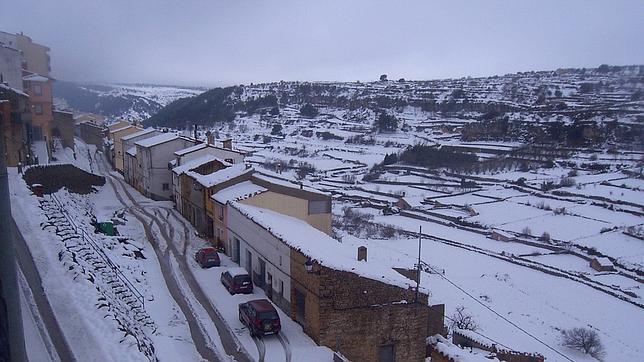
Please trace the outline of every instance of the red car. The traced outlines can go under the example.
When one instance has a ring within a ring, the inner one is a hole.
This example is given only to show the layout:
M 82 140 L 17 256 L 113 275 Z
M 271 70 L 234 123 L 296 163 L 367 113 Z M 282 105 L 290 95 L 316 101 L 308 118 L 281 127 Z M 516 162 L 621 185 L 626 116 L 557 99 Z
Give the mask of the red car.
M 195 255 L 195 259 L 199 265 L 203 268 L 217 267 L 220 266 L 220 259 L 216 249 L 209 247 L 205 248 L 201 248 Z
M 239 304 L 239 319 L 242 324 L 248 327 L 251 336 L 261 336 L 269 334 L 278 334 L 281 328 L 281 325 L 278 313 L 271 303 L 271 302 L 265 299 L 259 299 Z
M 238 294 L 236 293 L 251 294 L 253 291 L 253 285 L 252 280 L 250 276 L 245 269 L 239 267 L 231 268 L 222 273 L 220 279 L 221 283 L 226 287 L 230 294 Z

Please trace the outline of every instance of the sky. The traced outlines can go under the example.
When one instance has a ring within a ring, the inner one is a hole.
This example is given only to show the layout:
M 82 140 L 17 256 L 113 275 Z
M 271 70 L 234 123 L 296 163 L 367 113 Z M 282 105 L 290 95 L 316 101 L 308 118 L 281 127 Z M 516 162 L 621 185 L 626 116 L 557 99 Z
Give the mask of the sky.
M 23 32 L 35 41 L 51 47 L 52 75 L 57 79 L 83 82 L 144 83 L 204 86 L 217 86 L 286 80 L 355 81 L 377 80 L 382 73 L 393 79 L 418 80 L 486 76 L 533 70 L 550 70 L 569 67 L 595 67 L 604 63 L 613 65 L 644 64 L 644 0 L 470 0 L 425 1 L 335 0 L 312 1 L 304 0 L 228 0 L 21 0 L 4 7 L 0 13 L 0 31 Z

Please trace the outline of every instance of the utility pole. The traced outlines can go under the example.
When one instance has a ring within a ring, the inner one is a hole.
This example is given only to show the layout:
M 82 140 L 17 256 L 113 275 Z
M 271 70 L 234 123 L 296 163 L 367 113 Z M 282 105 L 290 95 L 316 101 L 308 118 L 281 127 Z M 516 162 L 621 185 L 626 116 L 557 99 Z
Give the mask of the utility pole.
M 423 225 L 419 226 L 419 234 L 418 251 L 417 272 L 417 282 L 415 294 L 415 303 L 418 303 L 419 295 L 419 289 L 421 273 L 421 253 L 422 231 L 422 226 Z
M 5 159 L 4 135 L 0 133 L 0 361 L 27 361 L 23 332 L 22 318 L 17 280 L 17 261 L 14 250 L 14 241 L 12 235 L 12 220 L 9 196 L 8 177 Z M 2 120 L 3 123 L 9 123 L 11 120 Z

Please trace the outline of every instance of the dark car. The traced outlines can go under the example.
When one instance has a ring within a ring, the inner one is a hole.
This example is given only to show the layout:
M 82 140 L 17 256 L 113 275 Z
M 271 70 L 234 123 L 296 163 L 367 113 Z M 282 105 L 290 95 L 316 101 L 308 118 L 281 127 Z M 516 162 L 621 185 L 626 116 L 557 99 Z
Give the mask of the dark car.
M 251 336 L 261 336 L 269 334 L 278 334 L 281 328 L 281 325 L 278 313 L 270 301 L 263 299 L 259 299 L 239 304 L 239 319 L 241 323 L 248 327 Z
M 253 291 L 253 285 L 252 280 L 250 276 L 245 269 L 239 267 L 237 268 L 231 268 L 222 273 L 220 278 L 221 282 L 231 294 L 236 294 L 240 293 L 247 294 L 251 294 Z
M 203 248 L 196 252 L 195 259 L 199 265 L 203 268 L 217 267 L 220 266 L 220 259 L 216 249 L 210 247 L 206 248 Z

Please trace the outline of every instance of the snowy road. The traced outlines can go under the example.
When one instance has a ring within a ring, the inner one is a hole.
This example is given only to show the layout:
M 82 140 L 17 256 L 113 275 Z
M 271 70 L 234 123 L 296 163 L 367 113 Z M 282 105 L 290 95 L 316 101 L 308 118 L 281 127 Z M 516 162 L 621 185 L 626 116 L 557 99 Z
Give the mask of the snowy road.
M 191 335 L 198 351 L 203 358 L 210 361 L 220 360 L 221 351 L 216 351 L 214 338 L 220 339 L 226 355 L 243 362 L 252 360 L 234 336 L 219 313 L 212 305 L 196 281 L 187 264 L 187 257 L 186 253 L 189 229 L 182 218 L 176 215 L 174 210 L 155 205 L 142 205 L 128 190 L 129 186 L 125 182 L 109 173 L 109 167 L 100 153 L 95 153 L 94 158 L 99 170 L 106 178 L 113 190 L 119 202 L 143 225 L 146 237 L 154 250 L 160 265 L 163 276 L 170 292 L 188 322 Z M 197 308 L 203 308 L 216 328 L 218 336 L 210 336 L 198 319 L 198 314 L 190 301 L 193 297 L 198 304 Z M 171 215 L 176 220 L 183 225 L 183 237 L 177 238 L 182 240 L 181 251 L 176 247 L 176 230 L 167 226 L 172 224 L 169 219 Z M 184 290 L 173 272 L 179 272 L 182 279 L 186 282 L 188 291 Z M 171 254 L 178 266 L 177 270 L 173 270 L 170 260 Z M 154 232 L 154 225 L 161 235 Z

